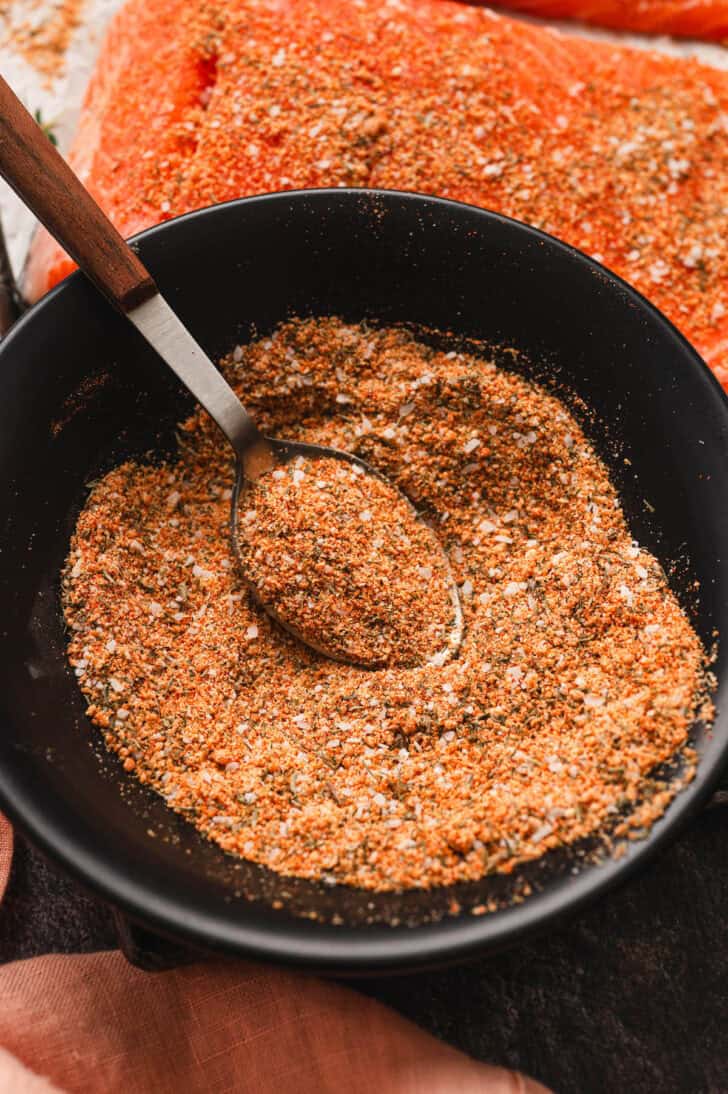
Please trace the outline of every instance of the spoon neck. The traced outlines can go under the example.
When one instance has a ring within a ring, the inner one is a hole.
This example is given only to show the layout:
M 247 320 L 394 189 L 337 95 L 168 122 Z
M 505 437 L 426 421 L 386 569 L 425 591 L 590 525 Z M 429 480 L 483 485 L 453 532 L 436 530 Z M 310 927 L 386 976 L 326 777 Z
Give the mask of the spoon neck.
M 239 442 L 229 438 L 238 456 L 238 464 L 242 471 L 243 476 L 248 482 L 253 482 L 276 466 L 278 458 L 270 441 L 255 426 L 249 418 L 254 429 L 241 438 Z
M 211 416 L 234 449 L 247 477 L 255 478 L 274 465 L 275 460 L 272 446 L 259 430 L 233 390 L 159 292 L 127 312 L 127 317 L 169 366 L 194 397 Z

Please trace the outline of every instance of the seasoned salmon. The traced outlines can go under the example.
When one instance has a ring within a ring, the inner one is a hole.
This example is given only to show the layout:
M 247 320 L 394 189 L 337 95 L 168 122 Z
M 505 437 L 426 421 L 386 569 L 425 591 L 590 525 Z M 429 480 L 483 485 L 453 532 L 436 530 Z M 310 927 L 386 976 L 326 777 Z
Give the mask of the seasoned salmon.
M 674 321 L 728 385 L 728 74 L 691 61 L 572 37 L 448 0 L 231 0 L 223 6 L 200 0 L 131 0 L 115 18 L 89 89 L 70 160 L 125 236 L 182 212 L 247 194 L 310 186 L 377 186 L 430 192 L 497 210 L 537 226 L 581 248 L 634 284 Z M 72 263 L 44 233 L 38 233 L 27 270 L 26 291 L 35 299 L 71 270 Z
M 546 18 L 573 19 L 599 26 L 652 34 L 661 34 L 719 41 L 728 40 L 728 0 L 497 0 L 497 6 Z

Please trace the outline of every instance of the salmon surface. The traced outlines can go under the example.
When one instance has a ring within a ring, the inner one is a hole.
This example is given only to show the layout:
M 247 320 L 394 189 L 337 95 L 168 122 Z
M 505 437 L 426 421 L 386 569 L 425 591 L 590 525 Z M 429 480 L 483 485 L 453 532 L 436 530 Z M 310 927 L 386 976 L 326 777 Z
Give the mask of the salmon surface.
M 422 191 L 472 203 L 524 220 L 588 252 L 648 296 L 689 338 L 722 380 L 728 385 L 728 74 L 689 60 L 572 37 L 448 0 L 235 0 L 213 5 L 204 0 L 132 0 L 116 15 L 88 91 L 70 161 L 125 236 L 178 214 L 243 195 L 302 187 L 369 186 Z M 34 300 L 74 268 L 46 233 L 37 233 L 26 271 L 26 292 Z
M 531 14 L 544 18 L 573 19 L 599 26 L 652 34 L 660 34 L 720 41 L 728 40 L 728 0 L 497 0 L 497 6 Z

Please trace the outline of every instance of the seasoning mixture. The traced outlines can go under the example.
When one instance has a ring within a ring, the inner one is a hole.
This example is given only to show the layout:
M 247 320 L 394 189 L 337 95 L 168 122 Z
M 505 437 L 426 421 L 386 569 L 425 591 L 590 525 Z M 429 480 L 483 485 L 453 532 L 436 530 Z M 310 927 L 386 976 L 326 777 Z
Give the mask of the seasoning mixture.
M 662 812 L 677 787 L 650 776 L 655 766 L 682 751 L 690 777 L 694 756 L 686 744 L 690 722 L 703 699 L 705 654 L 654 558 L 632 541 L 608 474 L 561 401 L 486 360 L 425 345 L 403 330 L 347 325 L 334 318 L 288 322 L 270 337 L 238 350 L 222 364 L 226 375 L 267 432 L 355 452 L 395 482 L 436 525 L 461 591 L 466 627 L 460 655 L 444 664 L 364 670 L 323 658 L 285 633 L 253 603 L 231 557 L 228 529 L 231 469 L 228 449 L 201 411 L 182 424 L 179 459 L 157 464 L 125 463 L 95 484 L 78 522 L 62 582 L 71 661 L 89 704 L 88 713 L 125 765 L 221 847 L 284 873 L 380 890 L 433 886 L 502 871 L 612 825 L 617 834 L 638 835 Z
M 447 560 L 433 532 L 422 522 L 406 499 L 391 485 L 366 472 L 361 465 L 332 458 L 298 459 L 265 475 L 243 493 L 238 525 L 238 543 L 243 570 L 264 605 L 310 644 L 336 657 L 366 666 L 422 664 L 429 660 L 444 661 L 457 646 L 458 615 Z

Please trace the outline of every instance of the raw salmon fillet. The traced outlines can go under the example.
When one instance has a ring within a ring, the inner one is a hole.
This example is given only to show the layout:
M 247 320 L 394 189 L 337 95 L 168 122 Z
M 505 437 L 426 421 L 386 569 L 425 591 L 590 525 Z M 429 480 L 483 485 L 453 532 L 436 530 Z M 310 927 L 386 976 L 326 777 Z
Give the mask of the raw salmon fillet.
M 198 207 L 248 194 L 311 186 L 374 186 L 431 192 L 504 212 L 571 242 L 626 278 L 660 307 L 696 346 L 724 382 L 728 376 L 728 74 L 695 62 L 599 43 L 512 21 L 486 9 L 440 0 L 236 0 L 212 6 L 202 0 L 131 0 L 117 17 L 100 55 L 70 159 L 124 235 Z M 72 269 L 72 263 L 45 234 L 37 235 L 27 271 L 26 292 L 35 299 Z
M 497 6 L 548 18 L 574 19 L 604 27 L 654 34 L 662 34 L 720 41 L 728 39 L 728 0 L 497 0 Z

